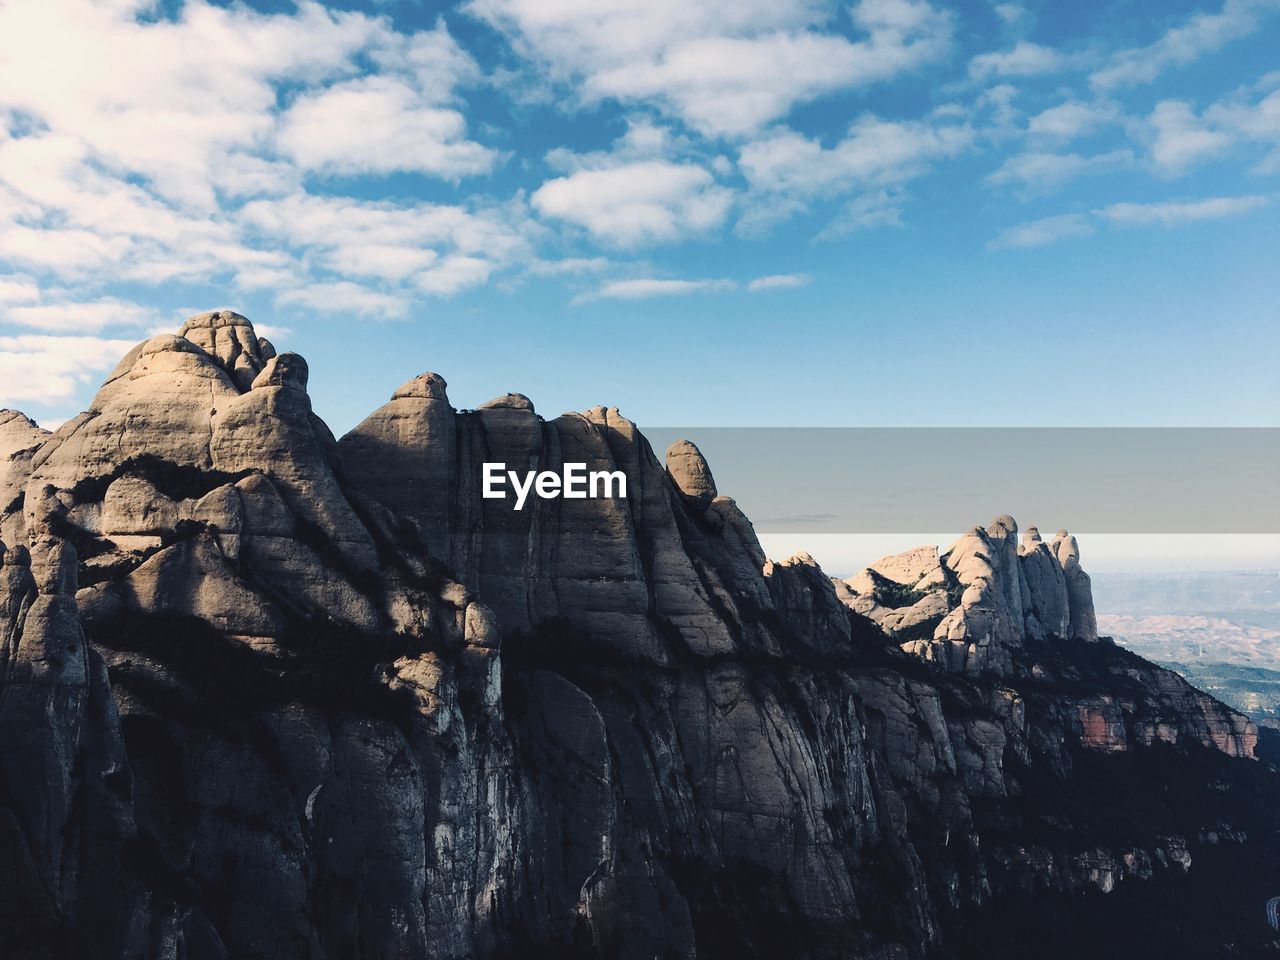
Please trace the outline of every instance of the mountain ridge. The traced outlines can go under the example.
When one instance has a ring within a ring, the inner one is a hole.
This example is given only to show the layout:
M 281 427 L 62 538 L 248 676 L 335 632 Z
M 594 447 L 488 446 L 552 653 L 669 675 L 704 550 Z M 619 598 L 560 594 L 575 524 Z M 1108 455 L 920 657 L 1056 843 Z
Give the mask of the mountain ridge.
M 1049 543 L 1003 516 L 964 535 L 950 551 L 887 559 L 846 581 L 833 581 L 805 554 L 773 562 L 693 444 L 675 444 L 663 463 L 615 407 L 542 420 L 526 397 L 510 393 L 471 412 L 452 409 L 443 377 L 421 374 L 340 440 L 310 409 L 305 360 L 276 350 L 240 315 L 218 310 L 130 350 L 84 413 L 49 434 L 19 415 L 0 416 L 0 630 L 0 843 L 12 866 L 0 876 L 1 945 L 10 956 L 192 957 L 751 956 L 963 957 L 972 936 L 1000 942 L 982 920 L 1035 890 L 1045 901 L 1042 952 L 1088 915 L 1067 908 L 1090 892 L 1140 900 L 1143 883 L 1193 907 L 1221 849 L 1273 851 L 1280 827 L 1259 799 L 1280 789 L 1250 721 L 1169 673 L 1100 639 L 1077 543 L 1064 531 Z M 627 472 L 626 500 L 532 501 L 524 512 L 479 497 L 478 464 L 489 458 L 532 468 L 580 462 Z M 1244 909 L 1205 916 L 1200 940 L 1262 951 L 1275 941 Z

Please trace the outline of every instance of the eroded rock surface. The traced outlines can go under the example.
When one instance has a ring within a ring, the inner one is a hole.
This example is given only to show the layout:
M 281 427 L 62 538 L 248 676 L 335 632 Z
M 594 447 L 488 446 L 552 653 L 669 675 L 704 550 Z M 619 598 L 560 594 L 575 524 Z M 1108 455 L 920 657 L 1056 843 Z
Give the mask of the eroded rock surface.
M 153 337 L 127 355 L 85 413 L 48 435 L 15 413 L 0 420 L 0 955 L 212 960 L 216 958 L 725 957 L 950 957 L 1028 889 L 1067 905 L 1086 888 L 1117 896 L 1156 877 L 1194 907 L 1201 836 L 1275 835 L 1276 773 L 1254 759 L 1258 731 L 1245 719 L 1171 674 L 1097 639 L 1090 590 L 1073 537 L 1044 541 L 1002 516 L 941 553 L 929 547 L 878 562 L 847 581 L 832 581 L 808 555 L 768 561 L 745 514 L 718 489 L 697 447 L 677 443 L 661 463 L 635 426 L 612 407 L 542 419 L 526 397 L 510 393 L 472 412 L 454 411 L 439 375 L 418 376 L 339 442 L 310 409 L 305 361 L 258 338 L 245 318 L 227 311 L 193 317 L 178 336 Z M 500 460 L 519 470 L 558 470 L 566 461 L 627 474 L 626 499 L 532 500 L 524 511 L 479 496 L 481 463 Z M 1115 786 L 1148 781 L 1158 805 Z

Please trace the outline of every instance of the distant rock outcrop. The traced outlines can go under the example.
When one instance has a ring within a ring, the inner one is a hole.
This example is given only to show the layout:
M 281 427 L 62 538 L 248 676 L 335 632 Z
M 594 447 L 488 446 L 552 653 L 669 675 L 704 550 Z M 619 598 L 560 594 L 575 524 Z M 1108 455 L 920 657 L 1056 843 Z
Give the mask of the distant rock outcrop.
M 1002 930 L 981 925 L 1016 904 L 1033 936 L 1016 947 L 1037 952 L 1098 914 L 1078 893 L 1163 876 L 1159 904 L 1230 930 L 1212 944 L 1261 942 L 1262 935 L 1196 886 L 1201 835 L 1277 836 L 1277 773 L 1253 760 L 1258 734 L 1251 722 L 1162 669 L 1097 638 L 1090 591 L 1073 537 L 1046 543 L 1002 516 L 942 553 L 925 547 L 880 561 L 847 581 L 832 581 L 809 555 L 768 561 L 746 515 L 719 490 L 700 451 L 681 441 L 660 462 L 636 426 L 611 407 L 542 419 L 527 398 L 510 393 L 474 411 L 454 411 L 438 375 L 414 378 L 339 442 L 311 409 L 304 360 L 275 350 L 237 313 L 192 317 L 179 336 L 156 336 L 129 352 L 84 413 L 50 434 L 10 411 L 0 420 L 0 956 L 148 960 L 607 957 L 908 958 L 959 956 L 966 938 L 995 943 Z M 480 496 L 481 464 L 496 460 L 522 470 L 559 470 L 567 461 L 627 475 L 626 498 L 532 499 L 524 510 Z
M 1017 523 L 1004 514 L 985 527 L 975 527 L 949 547 L 939 558 L 937 548 L 922 547 L 882 559 L 850 578 L 835 583 L 839 596 L 850 609 L 873 620 L 890 635 L 900 639 L 903 649 L 956 673 L 1009 675 L 1013 667 L 1013 651 L 1023 648 L 1028 640 L 1042 641 L 1052 639 L 1098 640 L 1090 580 L 1080 565 L 1077 541 L 1061 530 L 1050 546 L 1043 543 L 1036 527 L 1029 527 L 1020 545 L 1017 541 Z

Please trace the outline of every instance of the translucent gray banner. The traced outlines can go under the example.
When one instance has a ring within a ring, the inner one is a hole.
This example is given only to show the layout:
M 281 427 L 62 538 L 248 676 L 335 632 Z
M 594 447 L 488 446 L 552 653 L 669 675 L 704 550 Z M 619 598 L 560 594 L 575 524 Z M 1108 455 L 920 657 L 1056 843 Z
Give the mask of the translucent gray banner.
M 660 459 L 669 443 L 681 437 L 697 444 L 709 462 L 721 494 L 733 496 L 760 532 L 907 533 L 962 529 L 1007 512 L 1022 524 L 1103 533 L 1280 533 L 1280 428 L 648 428 L 644 432 Z

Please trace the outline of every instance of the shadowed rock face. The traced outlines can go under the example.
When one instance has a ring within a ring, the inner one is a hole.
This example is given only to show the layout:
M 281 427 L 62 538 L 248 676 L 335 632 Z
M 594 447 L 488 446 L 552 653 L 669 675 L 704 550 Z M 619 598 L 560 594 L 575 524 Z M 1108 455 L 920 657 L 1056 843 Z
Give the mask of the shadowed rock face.
M 1046 543 L 1002 516 L 943 552 L 922 547 L 834 583 L 809 556 L 767 561 L 747 517 L 718 488 L 696 446 L 676 443 L 661 463 L 632 423 L 610 407 L 544 419 L 517 393 L 459 413 L 434 373 L 411 380 L 340 442 L 311 411 L 304 360 L 277 352 L 239 315 L 219 311 L 133 349 L 84 413 L 50 436 L 16 413 L 0 416 L 0 899 L 0 956 L 357 958 L 572 957 L 942 957 L 1028 888 L 1066 905 L 1083 889 L 1124 892 L 1152 877 L 1195 902 L 1200 832 L 1277 835 L 1273 809 L 1248 800 L 1278 790 L 1274 772 L 1256 760 L 1253 724 L 1165 671 L 1097 639 L 1088 584 L 1073 537 Z M 523 511 L 480 497 L 481 463 L 500 460 L 517 470 L 557 470 L 567 461 L 627 473 L 627 499 L 531 500 Z M 1115 785 L 1145 776 L 1162 803 L 1114 806 Z

